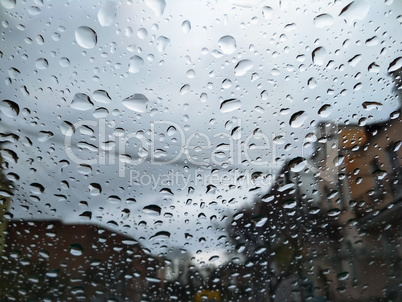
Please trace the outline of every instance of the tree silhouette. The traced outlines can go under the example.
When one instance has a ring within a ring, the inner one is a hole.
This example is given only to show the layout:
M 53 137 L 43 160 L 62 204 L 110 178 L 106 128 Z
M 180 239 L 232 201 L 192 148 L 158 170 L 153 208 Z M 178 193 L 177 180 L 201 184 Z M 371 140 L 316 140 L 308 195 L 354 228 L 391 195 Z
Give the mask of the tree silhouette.
M 311 204 L 300 191 L 301 185 L 300 175 L 290 172 L 288 165 L 284 165 L 275 182 L 266 195 L 256 197 L 253 202 L 253 207 L 246 208 L 241 217 L 230 222 L 227 226 L 228 237 L 235 249 L 245 260 L 243 266 L 247 267 L 252 273 L 252 280 L 253 286 L 266 293 L 263 298 L 268 299 L 267 290 L 269 294 L 269 300 L 274 301 L 278 289 L 283 281 L 295 279 L 304 280 L 304 272 L 303 267 L 308 258 L 309 251 L 323 239 L 328 244 L 337 242 L 340 237 L 340 229 L 336 220 L 320 212 L 310 212 Z

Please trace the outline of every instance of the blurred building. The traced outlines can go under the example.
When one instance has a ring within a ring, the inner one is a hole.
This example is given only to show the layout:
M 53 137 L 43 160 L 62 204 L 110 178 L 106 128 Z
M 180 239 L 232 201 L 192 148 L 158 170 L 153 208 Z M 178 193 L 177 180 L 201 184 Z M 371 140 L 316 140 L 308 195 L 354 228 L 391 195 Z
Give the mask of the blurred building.
M 3 158 L 0 153 L 0 256 L 3 249 L 5 238 L 4 232 L 7 228 L 8 220 L 10 218 L 10 214 L 8 211 L 12 194 L 13 196 L 11 182 L 4 176 L 3 171 Z M 11 152 L 11 150 L 5 150 L 6 152 L 9 151 Z
M 351 129 L 344 127 L 340 129 L 338 137 L 340 148 L 338 172 L 338 180 L 331 185 L 320 184 L 321 191 L 328 189 L 337 192 L 337 196 L 329 198 L 332 207 L 328 211 L 340 210 L 338 217 L 338 223 L 341 227 L 342 240 L 339 245 L 338 250 L 339 265 L 341 270 L 348 273 L 348 278 L 344 278 L 345 273 L 340 272 L 341 276 L 334 280 L 342 290 L 335 293 L 334 297 L 338 298 L 359 299 L 373 297 L 385 297 L 396 300 L 401 299 L 401 290 L 400 285 L 401 275 L 400 271 L 401 243 L 401 221 L 400 217 L 402 200 L 401 179 L 402 172 L 401 165 L 402 154 L 400 136 L 402 129 L 402 121 L 399 117 L 386 122 L 364 127 L 355 127 Z
M 309 140 L 315 145 L 315 155 L 309 159 L 297 158 L 287 162 L 279 173 L 275 182 L 267 194 L 257 199 L 254 207 L 246 210 L 242 218 L 231 222 L 231 237 L 238 250 L 249 260 L 232 271 L 228 265 L 221 268 L 227 284 L 223 291 L 229 292 L 230 287 L 239 289 L 249 287 L 250 297 L 263 294 L 267 301 L 280 301 L 291 298 L 295 301 L 360 301 L 388 299 L 394 301 L 402 299 L 400 263 L 402 253 L 401 240 L 402 159 L 401 137 L 402 129 L 402 119 L 397 113 L 395 118 L 388 121 L 367 126 L 341 126 L 331 123 L 324 123 L 318 126 L 315 138 Z M 238 273 L 246 269 L 247 282 Z M 259 301 L 252 298 L 246 301 Z
M 64 224 L 59 221 L 10 221 L 6 233 L 6 240 L 0 263 L 0 293 L 1 300 L 6 299 L 10 301 L 30 301 L 39 299 L 53 301 L 139 301 L 156 300 L 152 295 L 158 296 L 158 289 L 162 287 L 165 273 L 164 260 L 147 255 L 136 241 L 124 235 L 92 225 L 76 224 L 72 225 Z

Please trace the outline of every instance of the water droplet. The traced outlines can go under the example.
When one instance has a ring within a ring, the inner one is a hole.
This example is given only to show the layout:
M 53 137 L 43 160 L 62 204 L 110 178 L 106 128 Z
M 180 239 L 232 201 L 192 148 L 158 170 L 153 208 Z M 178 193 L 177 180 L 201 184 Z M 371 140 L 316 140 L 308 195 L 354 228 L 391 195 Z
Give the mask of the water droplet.
M 158 37 L 157 42 L 157 48 L 159 52 L 163 52 L 166 48 L 170 41 L 167 37 L 163 36 L 159 36 L 161 37 Z
M 38 195 L 44 193 L 45 189 L 44 186 L 38 183 L 31 183 L 30 186 L 30 190 L 32 194 L 34 194 Z
M 18 104 L 10 100 L 2 100 L 0 104 L 0 111 L 6 116 L 12 118 L 18 116 L 20 111 Z
M 96 146 L 85 141 L 81 141 L 77 143 L 77 146 L 80 148 L 86 149 L 92 152 L 97 152 L 98 150 L 97 146 Z M 85 127 L 81 127 L 83 128 L 80 128 L 80 132 L 83 133 L 85 133 L 81 130 Z
M 183 95 L 184 95 L 190 92 L 190 85 L 188 84 L 186 84 L 182 86 L 180 90 L 180 94 Z
M 29 14 L 34 16 L 39 14 L 41 13 L 41 9 L 39 7 L 35 6 L 31 6 L 27 9 Z
M 309 209 L 309 214 L 318 214 L 320 212 L 320 208 L 318 207 L 313 207 Z
M 102 107 L 101 108 L 97 108 L 93 113 L 93 115 L 94 117 L 99 119 L 102 118 L 106 118 L 109 113 L 109 112 L 106 108 Z
M 131 37 L 133 33 L 133 30 L 131 26 L 129 26 L 125 28 L 125 33 L 126 37 Z
M 369 111 L 374 109 L 378 109 L 382 107 L 383 104 L 379 102 L 371 101 L 367 101 L 362 103 L 363 108 Z
M 95 101 L 101 103 L 105 104 L 109 104 L 111 103 L 111 99 L 107 91 L 103 90 L 97 90 L 93 92 L 92 97 Z
M 232 130 L 231 135 L 233 139 L 238 140 L 241 138 L 241 128 L 242 127 L 238 126 L 236 127 Z
M 83 247 L 79 244 L 71 244 L 70 247 L 70 254 L 74 256 L 81 256 L 83 253 Z
M 134 240 L 130 239 L 124 239 L 126 240 L 122 240 L 122 244 L 131 246 L 134 245 L 138 244 L 138 242 Z
M 77 169 L 77 172 L 83 175 L 90 175 L 88 174 L 92 173 L 92 167 L 90 165 L 84 164 L 80 164 Z
M 267 100 L 268 98 L 268 92 L 265 90 L 263 90 L 260 94 L 262 100 Z
M 131 96 L 122 101 L 122 104 L 129 109 L 133 111 L 141 113 L 141 112 L 145 112 L 147 108 L 148 100 L 143 94 L 135 94 Z
M 245 251 L 246 247 L 244 244 L 240 244 L 235 247 L 235 248 L 238 253 L 241 253 Z
M 321 66 L 325 63 L 326 51 L 327 50 L 323 47 L 319 47 L 315 49 L 314 50 L 312 53 L 312 59 L 314 63 L 315 64 Z
M 191 23 L 187 20 L 186 20 L 183 22 L 181 27 L 184 33 L 188 33 L 191 29 Z
M 376 170 L 371 174 L 375 177 L 375 178 L 379 180 L 383 180 L 387 175 L 387 172 L 383 170 L 378 169 Z
M 107 200 L 108 202 L 113 204 L 117 204 L 121 202 L 121 198 L 120 197 L 115 195 L 112 195 L 108 197 Z
M 318 114 L 322 117 L 325 118 L 329 116 L 332 112 L 332 106 L 329 104 L 325 104 L 318 110 Z
M 99 9 L 98 14 L 98 20 L 100 24 L 100 25 L 104 27 L 113 25 L 115 20 L 116 14 L 116 6 L 115 2 L 109 1 L 108 1 Z
M 112 220 L 111 220 L 107 222 L 107 225 L 109 225 L 113 227 L 118 227 L 119 225 L 116 221 Z M 116 246 L 115 248 L 117 248 Z
M 209 262 L 213 262 L 217 261 L 220 257 L 217 255 L 213 255 L 215 256 L 211 256 L 209 259 Z
M 333 25 L 334 21 L 333 17 L 329 14 L 321 14 L 317 16 L 316 16 L 313 21 L 315 27 L 320 28 L 328 27 L 332 25 Z
M 223 53 L 226 54 L 231 54 L 236 51 L 236 41 L 232 36 L 228 35 L 221 37 L 218 42 L 218 45 Z
M 368 13 L 370 8 L 370 4 L 363 0 L 361 1 L 353 1 L 343 8 L 339 16 L 343 17 L 348 23 L 351 23 L 356 20 L 363 20 L 366 16 Z
M 64 57 L 62 57 L 61 59 L 60 57 L 59 64 L 60 66 L 64 68 L 68 67 L 70 64 L 70 60 L 68 58 Z
M 355 67 L 361 59 L 361 55 L 355 55 L 353 58 L 348 61 L 348 62 L 351 67 Z
M 100 146 L 100 148 L 106 151 L 109 151 L 113 150 L 116 146 L 116 142 L 112 140 L 107 140 L 109 141 L 102 142 Z
M 15 7 L 16 5 L 16 0 L 1 0 L 1 4 L 2 4 L 4 8 L 9 9 L 11 9 Z
M 138 28 L 137 35 L 140 39 L 145 39 L 147 37 L 148 33 L 146 29 L 144 28 L 140 28 L 139 30 Z
M 48 65 L 48 61 L 44 58 L 41 58 L 37 59 L 35 63 L 35 67 L 39 69 L 47 69 L 49 64 Z
M 18 69 L 14 68 L 10 68 L 8 69 L 8 73 L 10 77 L 11 78 L 16 79 L 20 74 L 21 73 Z
M 195 71 L 192 69 L 191 69 L 186 72 L 186 76 L 191 79 L 195 77 L 196 75 Z
M 390 114 L 390 119 L 395 119 L 399 117 L 400 115 L 400 111 L 398 110 L 394 111 Z
M 169 239 L 171 234 L 169 232 L 165 231 L 162 231 L 158 232 L 154 235 L 150 237 L 150 240 L 162 240 Z
M 273 15 L 273 11 L 272 7 L 268 6 L 264 6 L 262 9 L 262 14 L 265 19 L 271 19 Z
M 378 73 L 380 72 L 380 66 L 378 65 L 374 62 L 372 63 L 368 66 L 368 70 L 369 72 Z
M 343 281 L 349 278 L 349 273 L 347 272 L 341 272 L 343 273 L 339 273 L 337 276 L 338 280 Z
M 225 79 L 222 83 L 222 87 L 225 89 L 227 89 L 231 87 L 232 85 L 232 83 L 230 79 Z
M 132 73 L 138 73 L 141 69 L 144 64 L 144 60 L 139 56 L 135 55 L 136 56 L 131 57 L 129 63 L 129 72 Z
M 54 134 L 50 131 L 40 131 L 38 137 L 38 141 L 43 143 L 44 142 L 48 141 L 50 138 L 54 136 Z
M 11 197 L 15 195 L 9 190 L 4 189 L 0 189 L 0 195 L 2 198 L 7 197 Z
M 393 72 L 401 68 L 402 68 L 402 57 L 399 57 L 397 58 L 391 62 L 389 66 L 388 67 L 387 71 L 389 72 Z
M 92 212 L 90 211 L 84 211 L 84 212 L 79 215 L 79 217 L 82 219 L 80 220 L 90 221 L 92 218 Z
M 307 114 L 305 114 L 305 111 L 299 111 L 295 113 L 291 116 L 289 123 L 292 128 L 297 128 L 301 127 L 307 118 Z
M 257 247 L 254 252 L 254 254 L 259 255 L 263 253 L 267 250 L 265 247 Z
M 151 283 L 160 283 L 161 281 L 161 279 L 152 277 L 145 277 L 146 280 Z
M 89 96 L 83 93 L 76 93 L 70 105 L 71 108 L 82 111 L 85 111 L 90 109 L 93 108 L 93 104 L 90 99 Z
M 207 186 L 206 193 L 215 194 L 216 192 L 217 187 L 211 184 L 210 184 L 208 185 Z M 204 217 L 206 217 L 204 213 L 202 213 L 200 214 L 199 215 L 200 218 L 200 215 Z
M 241 104 L 240 100 L 234 99 L 228 99 L 221 103 L 220 110 L 222 113 L 226 113 L 234 111 L 239 109 L 240 107 L 241 109 Z
M 327 215 L 331 217 L 335 217 L 339 215 L 341 212 L 342 211 L 336 208 L 333 209 L 329 210 L 327 213 Z
M 0 157 L 4 160 L 9 161 L 7 162 L 12 162 L 16 163 L 18 162 L 18 158 L 17 154 L 13 151 L 8 149 L 2 149 L 0 153 Z M 1 205 L 1 201 L 0 203 Z
M 51 278 L 56 278 L 60 275 L 60 271 L 59 269 L 56 269 L 46 272 L 46 277 Z
M 77 28 L 75 32 L 75 38 L 79 46 L 80 46 L 86 49 L 91 49 L 95 47 L 97 43 L 97 35 L 95 31 L 91 28 L 86 26 L 82 26 L 78 28 Z
M 363 127 L 364 126 L 365 126 L 367 122 L 367 118 L 364 117 L 360 119 L 359 118 L 358 125 Z
M 168 136 L 172 136 L 177 133 L 177 129 L 173 126 L 170 126 L 167 130 L 167 132 L 166 132 Z
M 308 85 L 310 89 L 314 89 L 317 85 L 317 83 L 314 77 L 311 77 L 308 81 Z
M 121 218 L 124 220 L 128 219 L 130 216 L 131 211 L 128 209 L 126 208 L 122 210 L 121 213 Z M 133 240 L 127 240 L 129 241 L 136 242 Z M 129 245 L 134 245 L 135 243 L 131 244 L 126 244 Z M 124 245 L 124 240 L 123 243 Z
M 235 213 L 233 216 L 233 220 L 237 220 L 243 217 L 244 216 L 244 212 L 243 211 L 241 212 Z
M 206 93 L 202 93 L 200 96 L 200 101 L 202 102 L 206 102 L 208 99 L 208 95 Z
M 306 159 L 302 157 L 297 157 L 291 160 L 290 160 L 288 165 L 289 169 L 293 172 L 299 172 L 306 168 L 307 164 Z
M 50 254 L 47 250 L 42 250 L 39 252 L 39 256 L 43 258 L 47 258 L 45 259 L 49 258 Z
M 344 161 L 344 157 L 343 155 L 339 155 L 337 156 L 333 159 L 334 166 L 335 165 L 337 167 L 339 167 Z
M 161 212 L 162 208 L 156 205 L 148 205 L 150 206 L 145 206 L 143 209 L 144 213 L 148 214 L 149 215 L 159 216 Z
M 166 6 L 166 4 L 164 0 L 145 0 L 145 4 L 154 12 L 156 16 L 161 16 L 163 13 Z
M 285 209 L 292 209 L 296 207 L 297 203 L 297 201 L 293 199 L 287 199 L 289 200 L 285 200 L 282 205 Z
M 89 185 L 90 195 L 94 196 L 98 196 L 102 192 L 102 188 L 101 188 L 100 184 L 96 183 L 92 183 Z
M 255 227 L 261 227 L 265 225 L 265 224 L 268 220 L 268 218 L 263 216 L 259 216 L 257 217 L 253 217 L 252 221 L 255 223 Z
M 251 60 L 245 59 L 240 61 L 239 61 L 235 67 L 235 76 L 242 76 L 246 74 L 253 66 L 253 64 Z

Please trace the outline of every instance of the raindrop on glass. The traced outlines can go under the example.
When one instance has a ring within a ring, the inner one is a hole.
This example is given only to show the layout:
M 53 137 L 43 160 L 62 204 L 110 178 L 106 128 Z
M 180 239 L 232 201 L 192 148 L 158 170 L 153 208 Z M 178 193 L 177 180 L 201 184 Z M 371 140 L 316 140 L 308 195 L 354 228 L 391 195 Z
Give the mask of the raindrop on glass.
M 186 20 L 182 23 L 181 29 L 182 27 L 182 31 L 185 33 L 188 33 L 191 29 L 191 25 L 190 21 Z
M 236 51 L 236 41 L 232 36 L 228 35 L 221 37 L 218 42 L 218 44 L 221 50 L 224 54 L 231 54 Z
M 291 116 L 289 123 L 292 128 L 297 128 L 301 127 L 307 118 L 307 113 L 306 115 L 304 111 L 299 111 L 295 113 Z
M 326 51 L 324 47 L 319 47 L 315 49 L 314 50 L 312 53 L 312 59 L 314 63 L 315 64 L 321 66 L 325 63 Z
M 318 28 L 322 28 L 332 26 L 334 22 L 333 17 L 329 14 L 321 14 L 317 16 L 316 16 L 313 21 L 314 22 L 314 26 Z
M 77 110 L 84 111 L 91 109 L 93 106 L 93 104 L 90 99 L 89 96 L 83 93 L 76 93 L 70 105 L 70 107 Z
M 10 100 L 2 100 L 0 104 L 0 110 L 5 116 L 10 117 L 17 117 L 20 111 L 18 104 Z
M 70 247 L 70 254 L 74 256 L 81 256 L 83 253 L 83 247 L 79 244 L 71 244 Z
M 146 111 L 148 102 L 148 99 L 142 94 L 135 94 L 123 100 L 122 103 L 125 107 L 133 111 L 141 113 Z
M 154 12 L 156 16 L 161 16 L 163 13 L 166 6 L 166 4 L 164 0 L 145 0 L 145 4 Z
M 228 99 L 221 103 L 220 110 L 222 113 L 226 113 L 234 111 L 239 109 L 240 107 L 241 109 L 241 104 L 240 100 L 234 99 Z
M 99 9 L 98 14 L 98 20 L 100 24 L 100 25 L 104 27 L 113 25 L 115 21 L 116 15 L 116 3 L 111 1 L 108 1 Z
M 37 59 L 35 63 L 35 67 L 39 69 L 47 69 L 49 64 L 48 65 L 48 61 L 44 58 L 41 58 Z
M 82 26 L 78 28 L 77 28 L 75 32 L 75 38 L 79 46 L 86 49 L 91 49 L 95 47 L 97 43 L 97 35 L 95 31 L 91 28 L 86 26 Z
M 138 73 L 141 69 L 144 64 L 144 60 L 139 56 L 135 55 L 136 56 L 131 57 L 129 63 L 129 72 L 132 73 Z
M 235 67 L 235 76 L 242 76 L 246 74 L 253 66 L 253 64 L 251 60 L 245 59 L 238 62 Z

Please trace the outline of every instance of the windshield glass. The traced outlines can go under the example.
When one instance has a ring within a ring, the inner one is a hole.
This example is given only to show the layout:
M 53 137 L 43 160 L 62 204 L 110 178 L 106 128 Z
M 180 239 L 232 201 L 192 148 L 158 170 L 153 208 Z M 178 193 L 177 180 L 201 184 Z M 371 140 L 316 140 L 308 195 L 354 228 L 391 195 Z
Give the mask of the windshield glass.
M 1 150 L 0 300 L 21 301 L 381 301 L 402 300 L 400 267 L 401 149 L 401 46 L 402 2 L 398 0 L 314 1 L 279 0 L 187 1 L 181 0 L 103 1 L 1 0 L 0 89 Z

